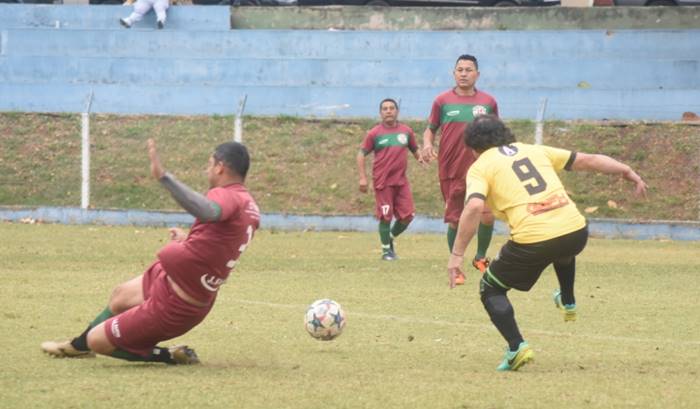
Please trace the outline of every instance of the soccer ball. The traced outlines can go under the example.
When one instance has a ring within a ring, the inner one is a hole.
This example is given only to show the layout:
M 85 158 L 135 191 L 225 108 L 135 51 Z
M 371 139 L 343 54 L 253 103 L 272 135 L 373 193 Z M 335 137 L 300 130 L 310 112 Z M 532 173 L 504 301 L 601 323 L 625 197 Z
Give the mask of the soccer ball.
M 330 299 L 321 299 L 312 303 L 307 309 L 304 320 L 304 325 L 307 332 L 313 337 L 320 340 L 328 341 L 337 337 L 341 334 L 346 323 L 346 316 L 340 304 Z

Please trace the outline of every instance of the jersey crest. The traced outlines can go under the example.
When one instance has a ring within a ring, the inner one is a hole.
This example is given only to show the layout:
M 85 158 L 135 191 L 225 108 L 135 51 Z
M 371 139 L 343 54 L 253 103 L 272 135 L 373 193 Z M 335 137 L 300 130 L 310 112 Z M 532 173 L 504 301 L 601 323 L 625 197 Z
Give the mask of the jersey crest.
M 481 105 L 474 105 L 472 109 L 472 114 L 475 119 L 478 116 L 484 115 L 488 113 L 488 109 L 485 106 Z

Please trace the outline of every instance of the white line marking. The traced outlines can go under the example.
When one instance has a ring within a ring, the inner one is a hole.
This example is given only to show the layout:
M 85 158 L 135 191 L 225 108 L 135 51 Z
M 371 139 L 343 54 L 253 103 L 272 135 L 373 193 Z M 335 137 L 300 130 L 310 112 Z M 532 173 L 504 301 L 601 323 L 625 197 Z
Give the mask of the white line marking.
M 585 338 L 596 340 L 622 342 L 631 342 L 657 344 L 667 344 L 685 346 L 700 346 L 700 341 L 690 340 L 639 338 L 623 336 L 602 335 L 592 334 L 576 334 L 559 332 L 547 330 L 528 329 L 527 332 L 548 336 L 557 337 Z M 490 330 L 494 328 L 490 325 L 474 324 L 434 319 L 429 319 L 407 316 L 402 316 L 382 314 L 374 314 L 358 312 L 353 310 L 349 315 L 359 317 L 419 324 L 431 324 L 443 326 L 449 326 L 475 328 L 483 330 Z M 261 301 L 247 300 L 239 300 L 234 300 L 240 304 L 259 305 L 275 308 L 290 309 L 305 311 L 306 305 L 273 303 Z

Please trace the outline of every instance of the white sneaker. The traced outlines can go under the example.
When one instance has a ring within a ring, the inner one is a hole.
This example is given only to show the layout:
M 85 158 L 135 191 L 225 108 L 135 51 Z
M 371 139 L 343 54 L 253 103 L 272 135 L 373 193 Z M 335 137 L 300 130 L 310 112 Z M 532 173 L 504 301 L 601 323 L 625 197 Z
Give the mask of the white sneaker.
M 124 18 L 120 18 L 119 21 L 122 26 L 126 28 L 130 28 L 131 27 L 131 23 L 125 19 Z
M 41 344 L 42 351 L 54 357 L 63 358 L 95 358 L 95 354 L 92 350 L 82 351 L 74 348 L 70 342 L 71 341 L 46 341 Z

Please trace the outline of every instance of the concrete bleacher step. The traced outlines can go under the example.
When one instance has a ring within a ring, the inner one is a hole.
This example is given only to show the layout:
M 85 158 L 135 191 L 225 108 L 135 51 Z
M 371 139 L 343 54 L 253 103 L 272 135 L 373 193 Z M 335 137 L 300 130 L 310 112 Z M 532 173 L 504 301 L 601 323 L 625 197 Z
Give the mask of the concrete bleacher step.
M 68 30 L 77 29 L 90 29 L 95 30 L 120 28 L 118 19 L 129 15 L 133 9 L 133 6 L 110 5 L 41 5 L 0 3 L 0 29 L 31 28 L 48 28 Z M 168 10 L 168 17 L 167 30 L 208 31 L 230 31 L 230 6 L 171 6 Z M 156 20 L 153 12 L 149 12 L 142 21 L 134 25 L 131 29 L 155 29 Z
M 343 87 L 349 84 L 359 87 L 387 87 L 399 71 L 404 78 L 401 82 L 402 87 L 447 87 L 451 85 L 449 77 L 425 76 L 435 64 L 434 60 L 413 61 L 408 67 L 403 60 L 372 60 L 342 59 L 334 60 L 263 58 L 249 58 L 245 55 L 216 58 L 189 58 L 185 55 L 155 58 L 135 57 L 75 57 L 70 59 L 60 56 L 14 56 L 10 54 L 3 57 L 5 64 L 0 64 L 0 82 L 13 83 L 51 83 L 121 84 L 127 86 L 136 84 L 185 85 L 205 84 L 227 86 L 274 86 L 285 87 L 306 86 Z M 642 70 L 633 76 L 619 76 L 617 72 L 632 72 L 639 67 L 639 59 L 620 59 L 614 67 L 589 59 L 569 58 L 538 59 L 523 66 L 521 61 L 495 56 L 485 60 L 498 71 L 484 72 L 479 84 L 486 89 L 517 87 L 522 88 L 525 84 L 532 89 L 589 88 L 600 90 L 614 90 L 623 88 L 648 89 L 700 88 L 700 77 L 693 75 L 694 64 L 670 60 L 654 61 L 655 70 Z M 558 75 L 547 75 L 549 67 L 560 67 Z
M 584 30 L 527 32 L 491 31 L 467 32 L 404 32 L 399 36 L 392 32 L 360 31 L 260 30 L 208 30 L 179 29 L 174 15 L 165 30 L 156 30 L 154 25 L 125 29 L 119 26 L 116 17 L 108 28 L 101 29 L 9 28 L 0 27 L 2 54 L 7 55 L 81 57 L 131 57 L 158 58 L 182 55 L 191 58 L 288 58 L 293 59 L 414 60 L 449 61 L 452 65 L 457 52 L 467 49 L 485 62 L 500 55 L 512 60 L 519 58 L 530 61 L 535 54 L 538 59 L 570 58 L 601 60 L 608 58 L 675 59 L 691 50 L 696 51 L 687 58 L 694 61 L 700 51 L 697 41 L 700 31 L 621 31 L 610 39 L 604 30 Z M 660 42 L 666 46 L 654 50 L 654 55 L 649 55 L 649 47 Z M 214 6 L 203 6 L 199 9 L 209 9 Z
M 83 112 L 89 93 L 94 92 L 92 113 L 202 115 L 235 113 L 242 95 L 248 95 L 246 112 L 255 115 L 295 115 L 317 117 L 368 117 L 368 109 L 376 110 L 374 102 L 389 97 L 401 99 L 403 118 L 425 118 L 436 92 L 433 88 L 396 86 L 376 87 L 347 86 L 343 87 L 285 87 L 257 85 L 248 86 L 144 84 L 52 83 L 10 84 L 0 82 L 0 110 L 12 110 L 13 105 L 31 112 Z M 565 107 L 574 113 L 576 118 L 625 118 L 641 112 L 651 116 L 667 112 L 682 112 L 688 98 L 686 90 L 641 90 L 541 89 L 526 87 L 516 88 L 495 88 L 488 89 L 502 101 L 509 102 L 500 106 L 501 115 L 508 118 L 526 118 L 534 116 L 540 95 L 547 95 L 550 104 L 556 107 Z M 549 119 L 572 119 L 571 113 L 549 114 Z M 644 101 L 655 100 L 654 107 L 647 107 Z M 3 99 L 12 102 L 11 106 L 4 106 Z M 592 105 L 591 100 L 607 102 Z M 609 101 L 624 101 L 624 104 Z

